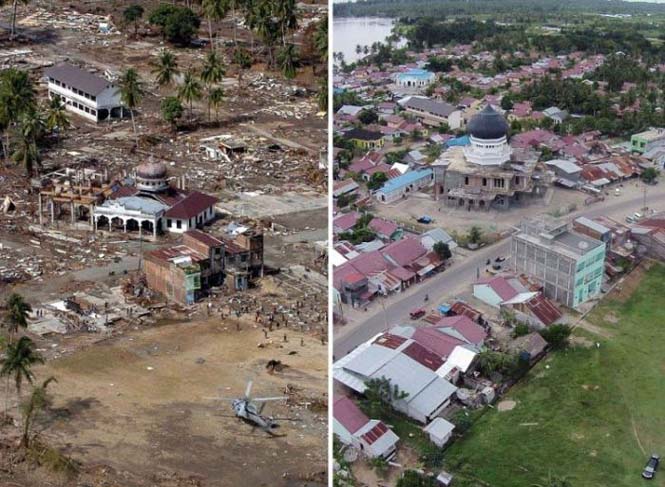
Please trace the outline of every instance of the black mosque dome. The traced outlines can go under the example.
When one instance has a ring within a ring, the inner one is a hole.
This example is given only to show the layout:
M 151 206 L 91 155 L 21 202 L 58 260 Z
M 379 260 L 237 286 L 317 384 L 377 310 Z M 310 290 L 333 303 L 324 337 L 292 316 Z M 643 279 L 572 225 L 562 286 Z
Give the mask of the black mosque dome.
M 504 117 L 488 104 L 484 109 L 472 117 L 468 124 L 467 129 L 468 134 L 478 139 L 500 139 L 508 134 L 509 127 Z

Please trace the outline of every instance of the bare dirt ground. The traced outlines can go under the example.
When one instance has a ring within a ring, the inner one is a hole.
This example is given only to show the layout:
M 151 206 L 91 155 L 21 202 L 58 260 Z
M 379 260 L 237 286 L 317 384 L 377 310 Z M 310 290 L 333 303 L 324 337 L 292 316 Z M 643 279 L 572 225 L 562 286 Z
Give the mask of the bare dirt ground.
M 50 444 L 62 447 L 62 452 L 87 465 L 104 464 L 143 477 L 159 472 L 194 476 L 207 485 L 315 485 L 325 481 L 326 461 L 325 435 L 327 430 L 326 395 L 327 351 L 319 340 L 292 330 L 286 331 L 288 342 L 284 343 L 282 330 L 269 333 L 266 341 L 263 331 L 248 320 L 241 320 L 241 330 L 237 332 L 235 320 L 214 320 L 166 325 L 124 335 L 49 362 L 35 371 L 39 377 L 55 376 L 59 381 L 52 390 L 54 402 L 49 418 L 40 425 Z M 287 402 L 271 403 L 265 412 L 279 418 L 281 437 L 273 438 L 232 417 L 229 403 L 207 399 L 214 396 L 241 397 L 249 379 L 254 380 L 253 396 L 280 396 L 292 385 L 295 392 Z M 288 367 L 269 375 L 264 366 L 270 359 L 279 360 Z

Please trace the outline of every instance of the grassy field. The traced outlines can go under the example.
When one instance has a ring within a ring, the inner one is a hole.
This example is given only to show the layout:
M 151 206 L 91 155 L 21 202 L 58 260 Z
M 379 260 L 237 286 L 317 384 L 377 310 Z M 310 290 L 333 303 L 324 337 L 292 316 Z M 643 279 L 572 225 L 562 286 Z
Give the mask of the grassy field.
M 548 487 L 548 475 L 566 477 L 573 487 L 606 487 L 665 486 L 665 468 L 650 482 L 641 479 L 640 473 L 651 451 L 665 456 L 665 265 L 654 265 L 638 283 L 637 278 L 623 286 L 624 295 L 613 293 L 586 319 L 602 329 L 609 338 L 601 338 L 584 331 L 579 334 L 601 343 L 599 348 L 576 347 L 551 355 L 535 367 L 523 381 L 504 398 L 518 402 L 514 409 L 502 412 L 491 410 L 479 419 L 463 439 L 452 445 L 445 455 L 446 468 L 456 473 L 458 486 L 527 487 L 538 485 Z

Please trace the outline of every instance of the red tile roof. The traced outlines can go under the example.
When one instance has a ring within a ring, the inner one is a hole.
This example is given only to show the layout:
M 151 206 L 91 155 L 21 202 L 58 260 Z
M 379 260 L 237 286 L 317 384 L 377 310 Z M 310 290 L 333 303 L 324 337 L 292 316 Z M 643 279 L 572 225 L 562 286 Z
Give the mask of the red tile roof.
M 438 370 L 443 365 L 444 361 L 440 356 L 416 341 L 414 341 L 401 352 L 415 361 L 433 371 Z
M 396 265 L 403 266 L 408 266 L 427 253 L 426 248 L 421 244 L 419 239 L 407 237 L 392 243 L 381 250 L 382 254 L 392 259 Z
M 188 231 L 183 234 L 188 236 L 210 247 L 217 247 L 223 245 L 223 242 L 213 236 L 198 229 L 194 229 Z
M 355 211 L 346 213 L 339 216 L 333 220 L 333 227 L 337 229 L 342 232 L 346 231 L 352 228 L 357 222 L 360 217 L 359 213 Z
M 218 202 L 218 199 L 209 195 L 195 191 L 190 193 L 183 199 L 170 208 L 165 214 L 166 218 L 185 219 L 195 217 L 204 211 L 213 206 Z
M 369 224 L 369 228 L 373 230 L 377 233 L 384 236 L 389 237 L 399 228 L 397 224 L 391 221 L 386 220 L 381 218 L 373 218 Z
M 455 348 L 457 346 L 466 344 L 462 341 L 442 333 L 434 327 L 420 327 L 422 328 L 417 328 L 411 338 L 423 346 L 426 347 L 443 359 L 447 359 Z
M 504 302 L 516 296 L 519 292 L 509 283 L 507 279 L 502 276 L 497 276 L 487 279 L 483 279 L 475 283 L 477 285 L 486 285 L 490 287 Z
M 164 261 L 169 261 L 175 258 L 188 256 L 191 257 L 193 262 L 198 262 L 206 260 L 207 256 L 202 255 L 193 249 L 184 245 L 175 246 L 161 249 L 158 249 L 148 252 L 148 255 Z
M 379 421 L 372 429 L 362 435 L 362 439 L 370 445 L 383 436 L 388 430 L 387 426 L 383 422 Z
M 486 331 L 480 326 L 472 321 L 471 319 L 464 315 L 459 316 L 443 317 L 434 325 L 438 328 L 450 327 L 456 330 L 461 334 L 471 343 L 476 344 L 480 344 L 486 339 L 487 335 Z
M 531 311 L 543 324 L 548 325 L 552 324 L 563 316 L 562 312 L 547 298 L 541 294 L 538 294 L 527 302 L 526 304 Z
M 472 307 L 466 303 L 460 301 L 456 301 L 451 307 L 451 311 L 457 315 L 464 315 L 471 319 L 472 321 L 477 322 L 482 317 L 482 313 Z
M 336 400 L 333 405 L 333 417 L 341 424 L 352 434 L 359 430 L 369 422 L 368 417 L 348 398 L 343 396 Z
M 398 335 L 394 335 L 389 333 L 385 333 L 376 339 L 374 343 L 393 350 L 399 348 L 407 339 Z

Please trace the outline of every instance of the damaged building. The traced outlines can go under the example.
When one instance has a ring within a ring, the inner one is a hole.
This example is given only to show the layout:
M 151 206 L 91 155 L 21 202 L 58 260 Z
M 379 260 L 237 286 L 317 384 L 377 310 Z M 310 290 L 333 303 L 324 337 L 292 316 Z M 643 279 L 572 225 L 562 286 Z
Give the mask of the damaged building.
M 225 285 L 230 290 L 246 290 L 255 279 L 263 276 L 263 236 L 260 231 L 248 230 L 234 236 L 226 235 L 219 238 L 195 228 L 184 233 L 180 244 L 166 248 L 153 250 L 145 253 L 143 268 L 149 288 L 161 294 L 169 300 L 187 305 L 192 304 L 209 294 L 211 288 Z
M 154 238 L 163 233 L 184 233 L 191 229 L 201 228 L 215 218 L 215 206 L 218 201 L 215 197 L 200 192 L 184 189 L 184 182 L 180 187 L 171 185 L 166 165 L 160 162 L 148 162 L 138 166 L 132 176 L 121 181 L 109 181 L 107 176 L 95 178 L 91 177 L 82 178 L 78 183 L 73 182 L 70 174 L 59 174 L 55 177 L 47 178 L 40 186 L 38 213 L 40 224 L 44 225 L 44 210 L 48 209 L 51 224 L 64 215 L 69 214 L 71 225 L 84 220 L 90 229 L 97 231 L 107 231 L 136 232 L 140 235 Z

